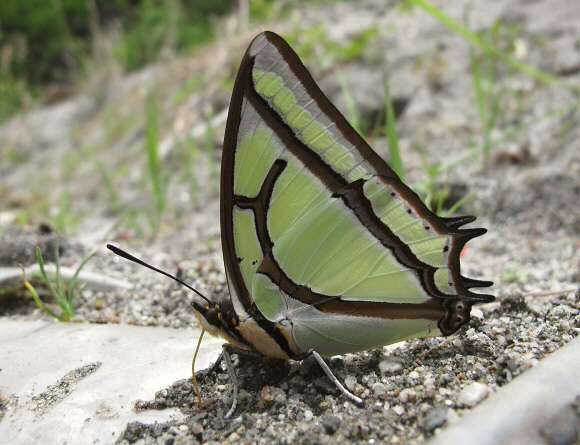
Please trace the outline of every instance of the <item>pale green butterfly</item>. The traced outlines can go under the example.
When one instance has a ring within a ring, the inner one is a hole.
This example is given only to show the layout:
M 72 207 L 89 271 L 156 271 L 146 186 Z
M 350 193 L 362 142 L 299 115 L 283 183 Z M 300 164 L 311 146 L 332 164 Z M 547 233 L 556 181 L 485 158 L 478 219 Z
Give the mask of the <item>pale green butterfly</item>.
M 232 345 L 268 356 L 299 360 L 312 354 L 341 391 L 356 403 L 362 400 L 345 390 L 321 358 L 367 350 L 416 337 L 450 335 L 469 321 L 472 304 L 495 299 L 492 295 L 471 293 L 470 288 L 491 286 L 491 282 L 470 279 L 460 275 L 460 254 L 467 241 L 486 232 L 482 229 L 458 229 L 476 218 L 471 216 L 441 218 L 434 214 L 362 138 L 321 91 L 296 54 L 282 38 L 271 32 L 263 32 L 252 41 L 241 63 L 231 99 L 223 149 L 221 176 L 221 220 L 222 248 L 231 299 L 191 303 L 202 327 L 212 334 L 222 336 Z M 223 356 L 234 380 L 234 376 L 226 347 Z M 234 403 L 226 417 L 234 413 L 237 388 L 234 384 Z

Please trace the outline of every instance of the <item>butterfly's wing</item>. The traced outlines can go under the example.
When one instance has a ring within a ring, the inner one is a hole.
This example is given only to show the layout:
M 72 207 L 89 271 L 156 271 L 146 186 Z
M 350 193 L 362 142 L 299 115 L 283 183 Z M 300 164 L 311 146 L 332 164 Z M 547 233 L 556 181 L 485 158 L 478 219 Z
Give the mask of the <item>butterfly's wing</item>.
M 461 277 L 459 259 L 461 250 L 469 239 L 485 233 L 485 229 L 458 229 L 461 225 L 473 221 L 473 217 L 442 219 L 432 213 L 355 131 L 321 91 L 295 53 L 282 38 L 270 32 L 264 32 L 255 38 L 244 56 L 236 81 L 227 123 L 222 163 L 221 188 L 221 224 L 224 259 L 233 306 L 241 318 L 242 335 L 258 350 L 270 355 L 290 357 L 312 348 L 322 355 L 332 355 L 369 349 L 413 337 L 453 333 L 468 320 L 473 302 L 493 300 L 493 296 L 473 293 L 468 288 L 488 286 L 492 283 Z

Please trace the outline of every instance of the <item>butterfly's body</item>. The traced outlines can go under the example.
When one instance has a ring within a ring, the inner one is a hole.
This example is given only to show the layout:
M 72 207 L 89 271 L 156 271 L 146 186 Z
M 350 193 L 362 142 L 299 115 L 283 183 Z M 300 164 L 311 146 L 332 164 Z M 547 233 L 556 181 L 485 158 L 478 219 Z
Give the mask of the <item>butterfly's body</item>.
M 231 299 L 212 307 L 202 304 L 193 304 L 203 327 L 240 347 L 278 358 L 297 358 L 312 350 L 323 357 L 371 349 L 409 338 L 451 334 L 468 321 L 472 303 L 490 300 L 492 296 L 472 293 L 467 288 L 488 286 L 492 283 L 462 278 L 459 268 L 459 255 L 467 240 L 485 233 L 485 229 L 457 229 L 476 218 L 470 217 L 442 219 L 433 214 L 354 130 L 323 94 L 297 56 L 283 39 L 271 32 L 263 32 L 251 43 L 242 61 L 230 106 L 223 152 L 221 179 L 221 222 L 223 253 Z

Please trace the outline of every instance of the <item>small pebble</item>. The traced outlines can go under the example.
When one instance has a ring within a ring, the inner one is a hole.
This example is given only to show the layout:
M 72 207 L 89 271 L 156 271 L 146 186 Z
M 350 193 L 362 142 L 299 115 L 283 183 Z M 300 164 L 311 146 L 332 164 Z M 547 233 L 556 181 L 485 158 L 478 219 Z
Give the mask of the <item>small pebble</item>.
M 280 388 L 276 388 L 274 400 L 278 403 L 284 403 L 286 400 L 286 393 Z
M 292 394 L 289 398 L 288 396 L 288 402 L 292 404 L 297 404 L 300 402 L 301 394 L 300 394 L 294 393 L 296 394 Z
M 286 394 L 281 388 L 277 388 L 273 386 L 267 386 L 262 388 L 261 396 L 264 401 L 269 402 L 274 401 L 278 403 L 283 403 L 286 399 Z
M 249 394 L 248 393 L 245 389 L 241 388 L 238 393 L 238 400 L 241 401 L 242 401 L 248 398 Z
M 338 394 L 338 389 L 332 381 L 326 376 L 322 376 L 314 380 L 314 386 L 317 391 L 321 394 L 325 395 Z
M 482 319 L 484 318 L 484 316 L 483 312 L 480 308 L 476 307 L 475 307 L 471 309 L 471 317 Z
M 410 401 L 414 401 L 416 398 L 417 392 L 413 389 L 409 388 L 405 388 L 400 392 L 399 396 L 401 400 L 402 403 L 406 403 Z
M 398 361 L 393 360 L 388 358 L 384 360 L 379 363 L 379 369 L 382 375 L 383 374 L 394 374 L 399 373 L 401 372 L 403 368 L 402 364 Z
M 387 393 L 387 386 L 384 384 L 380 382 L 377 382 L 372 385 L 372 388 L 371 388 L 375 395 L 376 396 L 378 396 L 383 395 Z
M 427 388 L 433 388 L 435 385 L 435 379 L 432 377 L 428 377 L 423 381 L 423 385 Z
M 311 410 L 308 409 L 304 411 L 304 413 L 305 421 L 310 422 L 313 418 L 313 414 Z
M 345 378 L 344 383 L 347 389 L 352 392 L 353 390 L 354 392 L 357 382 L 357 381 L 356 377 L 350 375 Z
M 273 401 L 275 396 L 276 390 L 277 389 L 273 386 L 266 386 L 262 388 L 261 393 L 261 397 L 263 401 L 269 402 Z
M 475 382 L 463 388 L 460 392 L 457 400 L 460 405 L 471 407 L 475 406 L 487 397 L 489 393 L 489 390 L 485 384 L 479 382 Z
M 439 406 L 428 413 L 423 420 L 422 424 L 425 431 L 430 432 L 443 425 L 447 420 L 447 408 L 443 407 L 444 406 Z
M 339 429 L 341 423 L 340 418 L 334 415 L 325 415 L 322 419 L 322 424 L 327 434 L 332 435 Z

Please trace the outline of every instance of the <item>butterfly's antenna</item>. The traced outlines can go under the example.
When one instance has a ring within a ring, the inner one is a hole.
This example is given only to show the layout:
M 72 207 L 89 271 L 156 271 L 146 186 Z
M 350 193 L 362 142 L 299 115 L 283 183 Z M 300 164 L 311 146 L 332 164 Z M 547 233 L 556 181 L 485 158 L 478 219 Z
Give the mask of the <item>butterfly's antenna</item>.
M 211 301 L 206 297 L 194 288 L 177 277 L 157 268 L 139 259 L 119 248 L 110 244 L 107 244 L 107 248 L 116 254 L 126 259 L 148 268 L 168 277 L 172 279 L 191 290 L 211 305 Z

